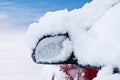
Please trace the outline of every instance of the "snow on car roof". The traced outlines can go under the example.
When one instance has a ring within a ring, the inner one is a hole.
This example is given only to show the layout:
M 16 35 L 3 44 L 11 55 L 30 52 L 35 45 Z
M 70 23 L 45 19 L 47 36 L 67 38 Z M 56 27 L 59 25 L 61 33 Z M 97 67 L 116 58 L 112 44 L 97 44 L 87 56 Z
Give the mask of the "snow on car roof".
M 79 64 L 86 65 L 88 64 L 97 66 L 102 65 L 107 65 L 118 66 L 120 67 L 119 59 L 120 55 L 120 45 L 119 47 L 120 42 L 119 32 L 120 32 L 119 28 L 120 24 L 120 20 L 119 15 L 120 17 L 120 10 L 119 12 L 120 7 L 120 3 L 119 5 L 120 0 L 94 0 L 90 3 L 85 4 L 82 8 L 73 10 L 69 12 L 67 9 L 54 12 L 50 12 L 46 13 L 43 17 L 41 17 L 38 23 L 32 23 L 29 27 L 27 34 L 27 43 L 31 50 L 32 49 L 33 50 L 36 46 L 36 45 L 40 38 L 47 35 L 53 35 L 69 33 L 70 38 L 72 42 L 72 45 L 74 49 L 74 54 L 77 59 Z

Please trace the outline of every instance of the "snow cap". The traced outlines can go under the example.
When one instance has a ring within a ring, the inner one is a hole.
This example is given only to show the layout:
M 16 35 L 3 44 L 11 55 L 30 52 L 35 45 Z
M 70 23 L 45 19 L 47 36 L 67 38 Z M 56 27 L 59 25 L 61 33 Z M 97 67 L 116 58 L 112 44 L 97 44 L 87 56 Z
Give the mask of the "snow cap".
M 119 40 L 120 38 L 118 34 L 119 34 L 120 30 L 119 26 L 120 26 L 119 18 L 120 14 L 120 3 L 119 5 L 120 0 L 93 0 L 92 2 L 85 4 L 82 8 L 73 10 L 69 12 L 67 9 L 54 12 L 50 12 L 46 13 L 43 17 L 40 18 L 39 22 L 31 24 L 29 27 L 27 34 L 27 42 L 31 50 L 35 49 L 38 42 L 42 37 L 48 35 L 52 35 L 63 34 L 68 33 L 71 41 L 72 48 L 74 52 L 75 57 L 78 59 L 78 63 L 83 65 L 87 65 L 88 64 L 97 66 L 104 65 L 119 66 L 120 68 L 120 63 L 118 62 L 120 58 L 120 48 L 119 44 L 120 44 Z M 67 52 L 63 55 L 66 56 Z

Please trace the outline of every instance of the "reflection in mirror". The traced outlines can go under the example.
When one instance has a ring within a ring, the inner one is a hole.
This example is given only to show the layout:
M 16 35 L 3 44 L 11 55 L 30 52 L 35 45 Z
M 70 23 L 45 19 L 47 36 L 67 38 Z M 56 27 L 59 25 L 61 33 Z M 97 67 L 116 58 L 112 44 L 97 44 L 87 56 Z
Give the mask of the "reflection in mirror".
M 33 60 L 37 63 L 53 63 L 62 62 L 68 59 L 71 55 L 73 50 L 71 44 L 71 42 L 67 36 L 63 35 L 57 35 L 59 36 L 54 36 L 43 38 L 45 39 L 40 40 L 36 47 L 36 48 L 33 53 L 32 56 Z

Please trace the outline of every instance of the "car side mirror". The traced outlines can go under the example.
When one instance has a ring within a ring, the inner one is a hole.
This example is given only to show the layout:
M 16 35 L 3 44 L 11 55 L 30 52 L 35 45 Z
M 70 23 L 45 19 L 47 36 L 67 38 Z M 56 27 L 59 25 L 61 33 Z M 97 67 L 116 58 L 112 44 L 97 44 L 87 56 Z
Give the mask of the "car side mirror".
M 77 64 L 77 60 L 74 55 L 73 52 L 73 50 L 70 39 L 69 38 L 68 34 L 57 34 L 59 35 L 50 36 L 52 35 L 45 36 L 39 40 L 37 44 L 35 49 L 33 50 L 32 57 L 35 63 L 42 64 Z

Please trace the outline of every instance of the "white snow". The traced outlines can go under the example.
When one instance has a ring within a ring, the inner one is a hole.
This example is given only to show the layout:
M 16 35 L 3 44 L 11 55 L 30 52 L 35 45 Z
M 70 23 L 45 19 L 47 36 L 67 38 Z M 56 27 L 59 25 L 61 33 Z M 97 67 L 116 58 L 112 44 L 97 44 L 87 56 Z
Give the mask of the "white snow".
M 61 71 L 60 72 L 60 67 L 57 65 L 58 66 L 54 65 L 56 66 L 50 65 L 45 65 L 42 70 L 42 73 L 40 77 L 41 77 L 40 80 L 52 80 L 53 75 L 54 76 L 54 80 L 66 80 L 66 76 L 67 78 L 66 74 Z
M 119 64 L 120 58 L 120 35 L 119 37 L 120 31 L 120 13 L 119 8 L 120 10 L 120 4 L 117 4 L 117 5 L 107 11 L 103 17 L 97 22 L 96 23 L 88 32 L 87 31 L 85 36 L 85 33 L 83 33 L 80 35 L 83 40 L 79 42 L 82 44 L 80 45 L 79 46 L 76 51 L 78 51 L 76 52 L 81 54 L 76 54 L 77 58 L 78 56 L 79 63 L 83 63 L 82 62 L 86 64 L 100 65 L 108 65 L 120 67 L 120 62 Z M 85 55 L 90 55 L 88 56 Z
M 92 26 L 106 11 L 107 10 L 119 2 L 119 0 L 105 0 L 107 1 L 102 0 L 98 1 L 100 0 L 93 0 L 91 3 L 87 4 L 82 8 L 73 10 L 69 12 L 65 9 L 66 10 L 62 10 L 54 12 L 47 12 L 44 16 L 40 18 L 39 22 L 34 23 L 30 25 L 28 30 L 27 37 L 27 41 L 28 45 L 31 49 L 35 48 L 36 44 L 39 39 L 40 38 L 44 36 L 45 35 L 52 35 L 61 33 L 65 33 L 69 31 L 73 36 L 77 34 L 77 33 L 78 32 L 74 33 L 76 30 L 77 28 L 79 32 L 79 27 L 81 30 L 81 27 L 85 29 L 92 27 Z
M 41 79 L 40 74 L 41 76 L 41 71 L 43 66 L 41 65 L 34 64 L 31 58 L 31 54 L 30 54 L 31 52 L 26 46 L 24 39 L 25 39 L 26 29 L 24 28 L 25 29 L 17 28 L 15 29 L 11 27 L 9 28 L 0 27 L 0 80 L 39 80 Z
M 50 34 L 48 35 L 52 35 L 60 33 L 66 33 L 65 25 L 67 28 L 68 24 L 65 24 L 67 23 L 62 20 L 64 20 L 68 21 L 69 20 L 65 17 L 70 16 L 67 14 L 69 14 L 67 10 L 60 10 L 62 11 L 50 12 L 46 13 L 43 17 L 41 17 L 38 23 L 34 23 L 30 25 L 26 36 L 27 38 L 27 43 L 30 48 L 33 49 L 35 48 L 36 44 L 40 38 L 41 38 L 45 35 Z
M 109 66 L 105 67 L 103 69 L 98 72 L 97 77 L 92 80 L 120 80 L 120 74 L 119 73 L 113 74 L 113 67 Z

